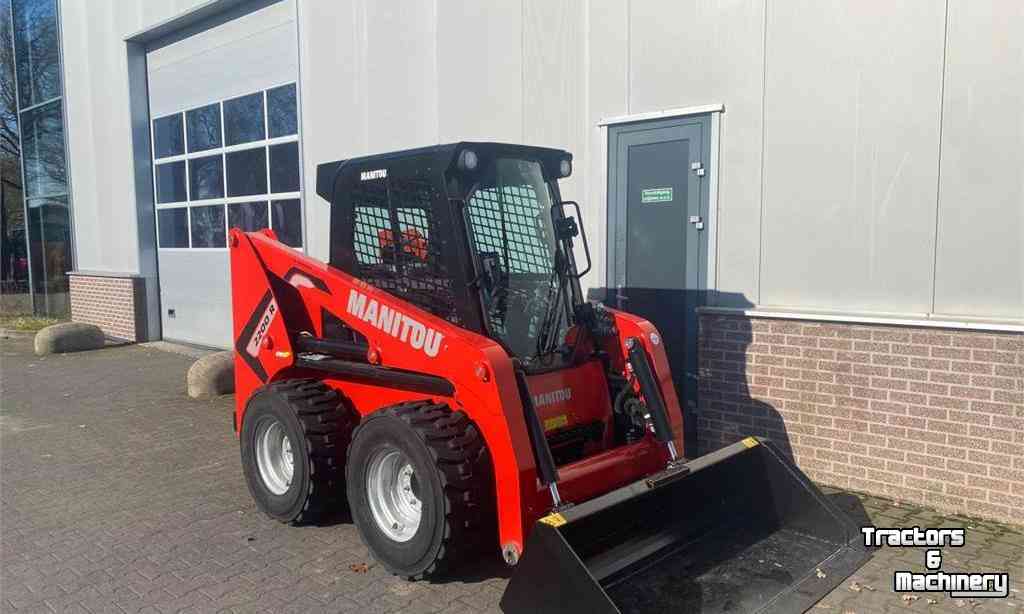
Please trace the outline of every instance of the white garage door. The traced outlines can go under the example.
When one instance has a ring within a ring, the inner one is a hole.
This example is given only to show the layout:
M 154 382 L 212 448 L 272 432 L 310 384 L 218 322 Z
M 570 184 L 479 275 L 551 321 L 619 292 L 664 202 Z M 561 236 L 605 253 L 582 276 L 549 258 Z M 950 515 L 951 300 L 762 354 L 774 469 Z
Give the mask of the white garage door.
M 164 338 L 207 346 L 228 348 L 231 344 L 230 269 L 226 241 L 226 229 L 238 226 L 250 231 L 271 226 L 281 240 L 295 247 L 303 246 L 300 155 L 297 106 L 297 46 L 293 1 L 280 2 L 147 51 L 147 59 L 153 151 L 161 311 Z

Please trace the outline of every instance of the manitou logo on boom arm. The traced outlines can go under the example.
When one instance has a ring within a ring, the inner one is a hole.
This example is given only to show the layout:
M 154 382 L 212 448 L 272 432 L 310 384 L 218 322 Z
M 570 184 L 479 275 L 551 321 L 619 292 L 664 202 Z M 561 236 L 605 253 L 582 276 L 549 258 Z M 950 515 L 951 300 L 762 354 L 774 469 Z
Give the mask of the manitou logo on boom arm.
M 443 334 L 398 311 L 386 305 L 379 304 L 376 299 L 370 299 L 365 295 L 353 289 L 349 294 L 347 305 L 347 312 L 372 325 L 376 328 L 408 344 L 415 350 L 421 350 L 429 357 L 437 357 Z

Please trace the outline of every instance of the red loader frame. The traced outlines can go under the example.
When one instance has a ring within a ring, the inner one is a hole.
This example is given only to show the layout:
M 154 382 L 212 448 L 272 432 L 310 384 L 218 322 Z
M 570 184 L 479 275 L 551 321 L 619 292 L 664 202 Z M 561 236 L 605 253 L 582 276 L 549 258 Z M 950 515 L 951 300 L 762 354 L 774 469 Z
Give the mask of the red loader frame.
M 282 244 L 271 230 L 246 233 L 234 228 L 230 232 L 236 387 L 235 431 L 239 433 L 250 397 L 261 387 L 282 379 L 314 377 L 340 392 L 360 418 L 398 402 L 427 399 L 448 403 L 453 410 L 465 412 L 483 434 L 493 467 L 499 544 L 521 554 L 530 527 L 553 507 L 549 492 L 539 481 L 513 365 L 508 353 L 494 340 L 452 324 L 390 294 Z M 669 458 L 667 450 L 648 432 L 643 439 L 558 467 L 558 486 L 565 500 L 581 502 L 664 469 Z M 628 375 L 626 339 L 639 339 L 648 356 L 667 408 L 676 446 L 682 450 L 683 423 L 664 348 L 651 322 L 610 308 L 619 336 L 604 341 L 612 370 Z M 296 350 L 297 338 L 324 336 L 321 314 L 328 311 L 370 342 L 359 368 L 345 373 L 328 372 Z M 577 369 L 560 376 L 578 381 L 580 390 L 599 385 Z M 548 379 L 560 377 L 557 373 L 541 376 Z

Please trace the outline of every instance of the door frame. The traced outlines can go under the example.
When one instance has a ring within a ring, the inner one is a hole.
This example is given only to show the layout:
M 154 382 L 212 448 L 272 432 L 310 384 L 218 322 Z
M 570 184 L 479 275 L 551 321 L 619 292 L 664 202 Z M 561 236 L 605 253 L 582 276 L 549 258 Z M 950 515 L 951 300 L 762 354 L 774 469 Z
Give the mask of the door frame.
M 604 273 L 606 292 L 610 294 L 617 286 L 617 241 L 619 209 L 612 187 L 614 177 L 610 168 L 612 157 L 610 150 L 611 129 L 632 125 L 648 125 L 652 128 L 672 126 L 678 120 L 688 118 L 706 119 L 707 134 L 703 139 L 702 147 L 706 148 L 706 167 L 705 179 L 699 193 L 699 206 L 705 225 L 703 240 L 699 242 L 698 253 L 704 264 L 698 264 L 696 289 L 707 291 L 709 304 L 714 304 L 714 296 L 718 288 L 718 209 L 721 114 L 725 110 L 721 104 L 615 117 L 602 120 L 598 125 L 601 131 L 602 158 L 600 188 L 604 193 L 605 219 L 607 223 Z M 692 422 L 685 430 L 684 454 L 694 454 L 699 448 L 697 420 L 699 420 L 699 386 L 694 386 L 693 399 L 688 398 L 684 388 L 677 387 L 684 422 Z M 699 350 L 696 337 L 690 344 L 694 351 Z M 699 358 L 692 376 L 699 377 Z
M 718 289 L 718 245 L 719 172 L 721 117 L 725 110 L 723 103 L 675 108 L 658 111 L 615 116 L 602 119 L 596 124 L 600 131 L 601 155 L 601 174 L 598 179 L 599 201 L 605 204 L 604 219 L 610 220 L 613 209 L 609 170 L 610 156 L 609 147 L 610 127 L 656 120 L 665 120 L 704 115 L 709 116 L 709 137 L 706 143 L 708 150 L 705 229 L 706 243 L 704 270 L 700 276 L 704 281 L 704 288 L 712 294 Z M 613 228 L 610 224 L 607 228 L 606 239 L 604 280 L 606 288 L 611 289 L 615 287 L 614 241 Z

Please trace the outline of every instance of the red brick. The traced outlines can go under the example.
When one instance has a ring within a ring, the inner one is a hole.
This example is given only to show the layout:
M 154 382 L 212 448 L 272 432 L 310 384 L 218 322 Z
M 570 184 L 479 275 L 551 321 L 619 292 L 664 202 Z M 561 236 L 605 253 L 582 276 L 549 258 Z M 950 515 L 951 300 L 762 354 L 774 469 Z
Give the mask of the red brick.
M 886 466 L 886 469 L 890 471 L 904 475 L 909 475 L 923 478 L 925 470 L 923 466 L 909 464 L 905 463 L 893 462 L 889 461 Z
M 889 368 L 884 366 L 858 364 L 854 364 L 852 367 L 853 373 L 857 375 L 865 375 L 881 377 L 887 377 L 889 373 Z
M 964 435 L 968 434 L 968 426 L 964 424 L 957 422 L 937 420 L 929 420 L 927 427 L 930 431 L 932 431 L 949 434 Z
M 980 450 L 990 450 L 990 444 L 989 440 L 981 438 L 950 434 L 948 438 L 948 443 L 950 446 Z
M 845 363 L 834 361 L 823 361 L 825 360 L 819 362 L 818 366 L 819 370 L 831 372 L 839 374 L 847 374 L 852 373 L 852 365 L 849 363 Z
M 949 420 L 960 423 L 973 424 L 983 426 L 992 426 L 992 416 L 988 414 L 976 412 L 951 410 L 949 413 Z
M 909 428 L 907 430 L 907 438 L 913 440 L 924 441 L 930 443 L 934 443 L 943 444 L 947 443 L 947 434 L 942 432 L 937 432 L 933 430 L 930 430 L 930 422 L 929 425 L 929 430 Z
M 802 330 L 802 326 L 799 322 L 780 321 L 776 321 L 770 323 L 770 329 L 772 333 L 780 333 L 793 335 L 794 334 L 799 334 Z
M 1012 365 L 996 364 L 994 367 L 994 371 L 997 376 L 1010 377 L 1020 379 L 1024 379 L 1024 364 L 1020 365 Z
M 999 493 L 991 493 L 989 497 L 990 502 L 1002 505 L 1010 506 L 1019 510 L 1024 507 L 1024 496 L 1010 495 Z
M 930 356 L 936 358 L 944 358 L 951 359 L 966 360 L 971 358 L 971 350 L 967 348 L 951 348 L 935 347 L 931 347 Z
M 931 381 L 950 384 L 955 384 L 966 385 L 970 383 L 970 377 L 968 374 L 958 373 L 952 373 L 936 372 L 934 371 L 930 373 Z
M 947 467 L 950 471 L 954 471 L 977 476 L 987 476 L 989 472 L 988 466 L 984 464 L 964 461 L 953 459 L 949 459 L 947 462 Z
M 828 349 L 849 351 L 853 349 L 853 342 L 847 339 L 831 338 L 819 339 L 819 348 Z
M 1010 417 L 997 415 L 992 417 L 992 426 L 1001 429 L 1006 429 L 1019 432 L 1024 430 L 1024 418 Z M 994 437 L 994 439 L 1003 439 L 1006 441 L 1012 441 L 1012 438 L 1009 439 L 1005 439 L 1001 437 Z
M 961 460 L 968 458 L 968 451 L 963 449 L 951 446 L 936 444 L 928 444 L 926 449 L 928 454 L 944 458 L 960 459 Z
M 908 415 L 918 417 L 940 420 L 947 420 L 949 416 L 949 412 L 945 409 L 928 407 L 908 406 Z
M 966 477 L 962 473 L 930 467 L 926 467 L 925 473 L 927 478 L 933 480 L 940 480 L 947 483 L 960 484 L 964 484 L 966 481 Z M 951 465 L 954 462 L 961 462 L 959 461 L 948 461 L 947 466 Z
M 1008 467 L 1012 467 L 1012 457 L 1007 454 L 1001 454 L 977 450 L 970 450 L 968 453 L 968 459 L 973 462 L 978 463 L 983 463 Z M 987 475 L 987 471 L 986 473 L 982 475 Z
M 954 484 L 946 484 L 946 493 L 952 495 L 969 499 L 976 499 L 982 501 L 986 500 L 987 496 L 987 493 L 984 489 L 976 488 Z M 973 481 L 969 483 L 973 485 Z
M 996 337 L 994 341 L 995 348 L 999 350 L 1020 352 L 1024 352 L 1024 334 L 1015 334 Z
M 915 380 L 925 382 L 928 380 L 928 371 L 921 369 L 899 368 L 891 368 L 890 377 L 894 378 L 910 380 Z
M 951 396 L 960 398 L 986 401 L 992 399 L 993 395 L 992 391 L 987 389 L 976 388 L 960 386 L 951 386 L 950 391 Z
M 1024 444 L 1011 443 L 999 441 L 993 441 L 991 445 L 994 452 L 1020 457 L 1024 460 Z
M 952 335 L 948 334 L 928 331 L 916 331 L 912 333 L 911 341 L 916 344 L 943 346 L 948 346 L 952 344 Z
M 872 330 L 866 327 L 852 326 L 847 326 L 837 332 L 837 336 L 842 338 L 870 340 L 872 335 Z
M 983 363 L 963 361 L 951 361 L 951 369 L 953 372 L 977 374 L 987 375 L 993 373 L 994 369 L 992 364 L 988 363 Z
M 1008 352 L 988 350 L 981 350 L 977 349 L 972 351 L 972 357 L 975 362 L 989 362 L 1007 364 L 1015 364 L 1017 355 L 1015 352 Z
M 888 399 L 888 392 L 884 390 L 880 390 L 869 388 L 852 388 L 851 395 L 854 397 L 883 400 Z
M 892 351 L 894 354 L 914 356 L 925 357 L 930 355 L 930 348 L 927 346 L 908 344 L 893 344 Z
M 870 354 L 862 352 L 853 352 L 837 351 L 836 359 L 839 361 L 853 363 L 866 363 L 870 361 Z
M 997 377 L 978 375 L 973 375 L 971 379 L 972 385 L 1007 390 L 1015 390 L 1017 387 L 1017 383 L 1014 379 L 1003 377 Z
M 993 393 L 993 398 L 996 402 L 1016 405 L 1019 408 L 1024 408 L 1024 392 L 995 390 Z
M 878 342 L 856 341 L 854 344 L 854 350 L 860 352 L 888 353 L 890 350 L 890 344 Z
M 908 382 L 899 379 L 877 378 L 873 377 L 871 380 L 871 385 L 873 388 L 897 390 L 906 390 L 908 387 Z
M 953 336 L 953 347 L 964 347 L 984 349 L 993 349 L 995 346 L 995 341 L 993 337 L 985 335 L 965 334 L 961 334 Z
M 1013 442 L 1013 431 L 1008 428 L 998 428 L 1001 424 L 996 421 L 1002 419 L 994 416 L 993 421 L 994 428 L 975 425 L 970 426 L 969 432 L 972 437 L 984 438 L 990 440 L 1000 440 L 1008 442 Z
M 944 396 L 949 394 L 949 386 L 944 384 L 940 384 L 925 382 L 915 382 L 913 381 L 909 383 L 909 388 L 912 392 L 923 393 L 933 395 L 942 395 Z
M 835 380 L 835 382 L 839 384 L 849 385 L 859 387 L 868 387 L 870 384 L 870 379 L 866 376 L 857 375 L 837 374 Z

